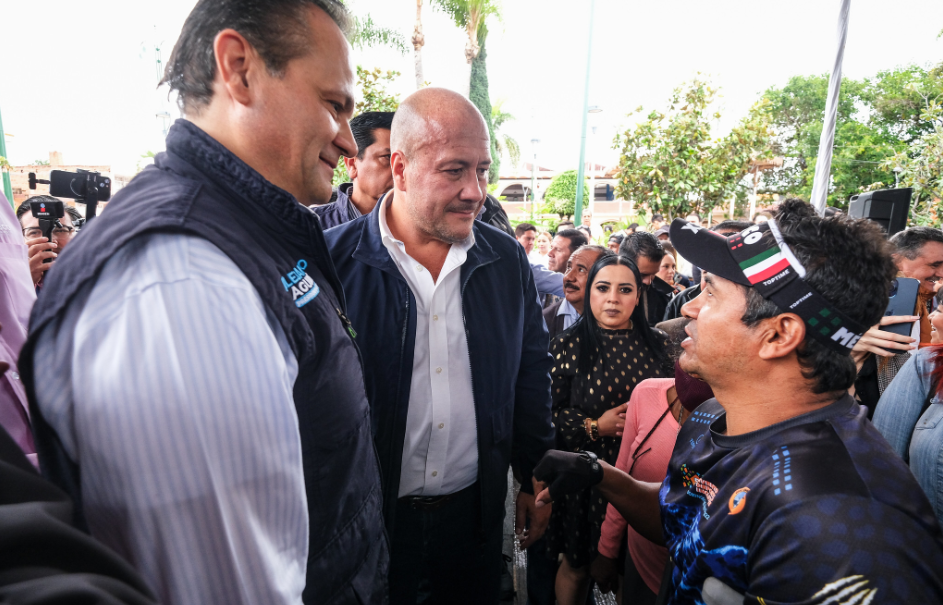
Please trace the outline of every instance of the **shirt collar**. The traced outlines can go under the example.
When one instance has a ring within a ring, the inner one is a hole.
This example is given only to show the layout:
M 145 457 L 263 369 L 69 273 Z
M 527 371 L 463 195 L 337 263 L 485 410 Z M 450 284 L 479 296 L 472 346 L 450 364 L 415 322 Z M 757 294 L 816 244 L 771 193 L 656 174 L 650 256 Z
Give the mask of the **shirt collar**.
M 568 316 L 572 316 L 576 318 L 580 317 L 580 314 L 566 298 L 563 298 L 560 306 L 558 309 L 557 316 L 563 315 Z
M 379 207 L 379 225 L 381 237 L 384 245 L 388 248 L 394 244 L 401 250 L 405 251 L 405 246 L 403 242 L 394 237 L 388 226 L 387 220 L 388 202 L 391 204 L 393 200 L 393 191 L 390 191 L 382 197 L 378 203 Z M 474 230 L 472 230 L 466 239 L 452 245 L 452 251 L 460 250 L 463 262 L 466 254 L 475 244 Z

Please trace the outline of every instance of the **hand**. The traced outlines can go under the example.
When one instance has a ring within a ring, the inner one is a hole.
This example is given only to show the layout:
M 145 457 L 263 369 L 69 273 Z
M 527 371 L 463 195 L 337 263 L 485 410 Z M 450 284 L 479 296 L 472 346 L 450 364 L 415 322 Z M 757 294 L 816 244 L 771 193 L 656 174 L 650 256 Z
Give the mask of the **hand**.
M 866 353 L 872 353 L 884 357 L 890 357 L 905 351 L 913 350 L 917 347 L 912 344 L 916 340 L 909 336 L 904 336 L 878 329 L 883 326 L 904 323 L 912 323 L 919 320 L 919 316 L 888 316 L 882 318 L 880 322 L 866 332 L 852 349 L 852 356 L 856 363 L 865 357 Z
M 603 594 L 614 593 L 618 590 L 619 582 L 619 570 L 617 560 L 600 554 L 592 561 L 590 569 L 590 574 L 597 584 L 600 590 Z
M 40 282 L 44 274 L 52 265 L 52 263 L 45 263 L 45 259 L 54 259 L 58 256 L 53 250 L 57 248 L 57 244 L 44 237 L 38 237 L 26 240 L 26 244 L 28 248 L 29 266 L 34 286 Z
M 542 537 L 548 526 L 552 510 L 552 506 L 537 506 L 535 496 L 521 491 L 518 495 L 516 503 L 515 533 L 520 545 L 521 550 L 525 550 Z M 535 480 L 535 493 L 538 493 L 538 488 L 542 488 L 542 484 L 538 484 Z
M 550 485 L 537 494 L 536 503 L 537 508 L 543 507 L 568 494 L 578 493 L 600 483 L 603 478 L 603 469 L 594 453 L 588 452 L 572 453 L 553 450 L 547 452 L 534 470 L 534 479 Z
M 601 437 L 621 437 L 623 433 L 627 406 L 627 402 L 620 405 L 607 411 L 597 420 L 598 428 L 598 432 Z

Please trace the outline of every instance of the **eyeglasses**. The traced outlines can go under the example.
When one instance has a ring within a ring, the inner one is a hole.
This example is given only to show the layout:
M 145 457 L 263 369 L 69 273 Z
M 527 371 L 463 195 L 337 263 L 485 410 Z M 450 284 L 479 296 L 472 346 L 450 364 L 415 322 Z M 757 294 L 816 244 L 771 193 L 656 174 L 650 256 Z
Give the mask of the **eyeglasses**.
M 52 230 L 52 237 L 60 239 L 71 236 L 75 230 L 75 228 L 71 226 L 64 226 L 62 227 L 57 227 Z M 26 238 L 34 238 L 43 236 L 43 230 L 37 227 L 32 227 L 21 230 Z

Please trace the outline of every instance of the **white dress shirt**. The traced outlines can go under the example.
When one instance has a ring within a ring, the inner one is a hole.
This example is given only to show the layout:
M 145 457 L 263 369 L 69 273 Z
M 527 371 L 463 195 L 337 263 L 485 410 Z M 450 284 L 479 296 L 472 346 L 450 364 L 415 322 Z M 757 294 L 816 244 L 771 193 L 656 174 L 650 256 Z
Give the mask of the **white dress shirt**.
M 563 329 L 565 330 L 571 327 L 580 317 L 579 313 L 564 297 L 557 311 L 557 316 L 564 315 L 564 320 Z
M 228 256 L 204 239 L 182 235 L 159 234 L 144 237 L 123 248 L 108 261 L 94 287 L 88 287 L 40 334 L 35 355 L 39 376 L 36 387 L 39 409 L 58 435 L 68 456 L 80 465 L 82 499 L 91 534 L 135 566 L 163 604 L 300 604 L 305 582 L 309 530 L 300 438 L 292 391 L 299 368 L 279 323 L 268 311 L 254 287 Z
M 417 324 L 401 475 L 398 496 L 434 496 L 451 494 L 476 483 L 478 470 L 477 426 L 469 355 L 462 310 L 460 273 L 469 249 L 475 244 L 473 232 L 465 241 L 452 245 L 436 282 L 427 269 L 406 253 L 404 243 L 393 237 L 385 218 L 393 196 L 384 196 L 379 213 L 379 225 L 383 243 L 416 299 Z

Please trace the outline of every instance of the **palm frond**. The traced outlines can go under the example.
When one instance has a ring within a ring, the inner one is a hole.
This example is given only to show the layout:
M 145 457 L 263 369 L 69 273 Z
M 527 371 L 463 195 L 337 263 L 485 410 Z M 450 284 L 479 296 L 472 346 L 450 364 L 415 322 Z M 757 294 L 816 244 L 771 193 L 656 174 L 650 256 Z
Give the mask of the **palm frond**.
M 405 55 L 408 49 L 405 37 L 398 31 L 388 28 L 378 26 L 373 20 L 370 14 L 362 16 L 354 16 L 349 40 L 352 46 L 359 49 L 381 46 L 386 46 L 396 50 Z

